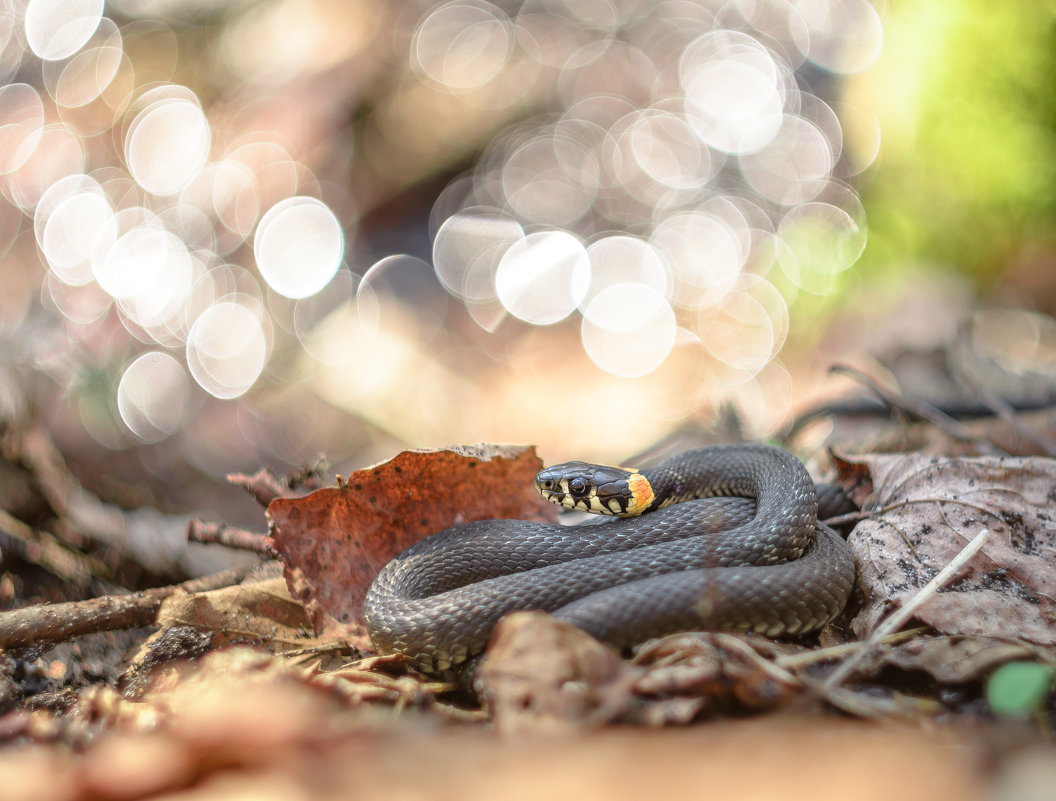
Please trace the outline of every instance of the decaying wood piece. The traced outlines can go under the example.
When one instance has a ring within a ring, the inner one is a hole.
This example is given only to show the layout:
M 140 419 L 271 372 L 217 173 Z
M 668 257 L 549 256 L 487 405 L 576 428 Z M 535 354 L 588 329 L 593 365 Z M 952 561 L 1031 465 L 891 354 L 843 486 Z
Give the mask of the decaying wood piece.
M 180 590 L 190 593 L 208 591 L 240 582 L 251 569 L 251 565 L 241 568 L 228 570 L 175 585 L 122 595 L 108 595 L 82 601 L 37 605 L 0 613 L 0 648 L 4 649 L 31 645 L 36 643 L 57 642 L 86 634 L 148 625 L 153 623 L 155 614 L 163 601 Z

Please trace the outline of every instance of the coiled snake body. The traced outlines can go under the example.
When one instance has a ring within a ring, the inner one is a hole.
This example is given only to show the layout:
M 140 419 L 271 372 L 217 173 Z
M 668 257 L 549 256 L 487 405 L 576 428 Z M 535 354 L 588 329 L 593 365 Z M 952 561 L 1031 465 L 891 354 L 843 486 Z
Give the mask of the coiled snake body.
M 818 491 L 799 459 L 779 448 L 763 445 L 722 445 L 682 453 L 645 472 L 570 462 L 540 471 L 535 484 L 546 498 L 563 506 L 623 516 L 603 525 L 562 526 L 521 520 L 487 520 L 452 527 L 416 543 L 385 566 L 371 585 L 364 605 L 371 639 L 381 653 L 404 653 L 423 671 L 445 671 L 481 654 L 497 621 L 510 610 L 543 609 L 620 648 L 660 634 L 696 629 L 750 629 L 770 636 L 803 634 L 822 627 L 840 613 L 854 585 L 855 567 L 850 549 L 836 533 L 818 523 Z

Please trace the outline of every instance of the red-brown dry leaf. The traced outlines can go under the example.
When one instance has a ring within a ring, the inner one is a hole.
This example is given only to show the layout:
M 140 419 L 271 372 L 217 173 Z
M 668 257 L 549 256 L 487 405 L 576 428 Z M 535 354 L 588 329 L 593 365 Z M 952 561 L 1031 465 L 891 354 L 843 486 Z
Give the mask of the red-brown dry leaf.
M 946 458 L 917 454 L 868 456 L 862 460 L 872 473 L 873 493 L 862 510 L 872 515 L 858 524 L 848 539 L 859 564 L 859 584 L 866 601 L 851 625 L 858 636 L 866 636 L 893 604 L 907 601 L 962 550 L 985 526 L 989 531 L 989 540 L 944 589 L 930 597 L 913 615 L 942 634 L 1018 639 L 1046 647 L 1056 644 L 1056 516 L 1056 460 L 1043 458 Z
M 287 580 L 295 596 L 301 598 L 317 631 L 346 639 L 361 649 L 370 646 L 362 616 L 362 604 L 368 587 L 382 566 L 400 552 L 425 537 L 456 524 L 485 519 L 514 518 L 556 522 L 557 508 L 543 500 L 534 488 L 534 475 L 542 466 L 533 448 L 504 448 L 495 445 L 425 452 L 405 451 L 389 461 L 351 474 L 343 487 L 322 489 L 302 498 L 278 498 L 267 507 L 274 546 L 285 563 Z

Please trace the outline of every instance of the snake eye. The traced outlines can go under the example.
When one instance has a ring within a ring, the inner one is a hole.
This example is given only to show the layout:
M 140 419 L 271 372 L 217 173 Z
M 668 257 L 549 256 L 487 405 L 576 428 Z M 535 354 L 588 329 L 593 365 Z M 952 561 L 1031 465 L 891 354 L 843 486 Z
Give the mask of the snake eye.
M 578 497 L 586 495 L 589 490 L 589 484 L 584 478 L 572 478 L 568 483 L 569 492 L 574 496 Z

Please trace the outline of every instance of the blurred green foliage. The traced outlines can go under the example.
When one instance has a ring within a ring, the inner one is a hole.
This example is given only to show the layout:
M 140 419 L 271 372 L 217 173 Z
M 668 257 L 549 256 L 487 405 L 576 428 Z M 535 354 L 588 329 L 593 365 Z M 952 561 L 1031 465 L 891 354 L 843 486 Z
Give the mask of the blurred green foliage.
M 990 678 L 987 684 L 986 697 L 991 708 L 997 715 L 1005 717 L 1024 717 L 1040 709 L 1052 689 L 1052 685 L 1056 672 L 1051 666 L 1029 662 L 1012 662 L 999 667 Z
M 912 269 L 922 262 L 950 266 L 973 278 L 981 288 L 1000 278 L 1003 266 L 1018 252 L 1028 248 L 1051 248 L 1056 230 L 1056 3 L 1051 0 L 1013 0 L 996 4 L 983 0 L 896 0 L 890 5 L 883 57 L 871 70 L 851 81 L 847 92 L 850 104 L 872 104 L 883 133 L 882 157 L 861 188 L 870 223 L 870 240 L 861 264 L 862 274 Z

